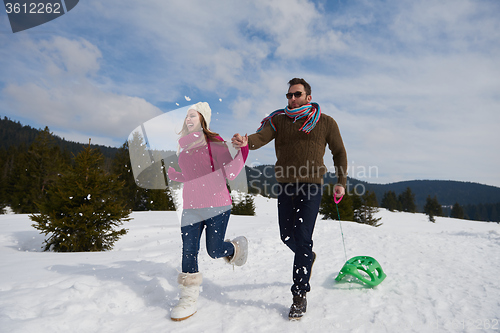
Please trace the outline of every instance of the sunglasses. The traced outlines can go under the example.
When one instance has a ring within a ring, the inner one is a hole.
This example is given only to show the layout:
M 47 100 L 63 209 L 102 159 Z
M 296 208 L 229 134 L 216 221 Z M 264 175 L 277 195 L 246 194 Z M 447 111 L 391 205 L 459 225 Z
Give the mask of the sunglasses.
M 297 98 L 301 97 L 302 93 L 301 91 L 296 91 L 298 92 L 291 93 L 287 93 L 286 96 L 287 99 L 291 99 L 294 95 Z

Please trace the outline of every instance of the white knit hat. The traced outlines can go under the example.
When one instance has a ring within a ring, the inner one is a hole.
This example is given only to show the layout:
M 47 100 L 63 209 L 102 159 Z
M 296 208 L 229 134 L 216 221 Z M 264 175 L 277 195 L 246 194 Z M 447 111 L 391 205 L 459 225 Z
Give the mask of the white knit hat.
M 205 120 L 206 124 L 208 129 L 210 124 L 211 118 L 211 109 L 208 103 L 206 102 L 199 102 L 188 108 L 194 110 L 201 114 Z

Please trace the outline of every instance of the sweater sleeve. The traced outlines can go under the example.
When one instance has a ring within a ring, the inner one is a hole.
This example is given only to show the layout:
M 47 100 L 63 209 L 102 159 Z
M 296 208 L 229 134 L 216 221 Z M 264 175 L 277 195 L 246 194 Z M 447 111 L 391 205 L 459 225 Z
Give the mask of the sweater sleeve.
M 248 143 L 247 145 L 241 148 L 240 151 L 244 160 L 245 161 L 246 161 L 249 153 L 249 148 Z
M 216 165 L 217 169 L 223 168 L 225 177 L 230 180 L 234 180 L 238 175 L 243 168 L 248 155 L 249 150 L 248 145 L 239 149 L 236 155 L 232 158 L 230 153 L 225 142 L 213 144 L 211 144 L 212 150 L 216 159 L 217 163 Z
M 246 159 L 247 159 L 249 148 L 248 150 L 248 145 L 246 146 L 241 148 L 236 155 L 232 161 L 228 164 L 224 166 L 226 178 L 230 180 L 234 180 L 238 175 L 244 167 Z
M 265 145 L 275 138 L 275 137 L 276 132 L 275 131 L 272 127 L 269 122 L 262 128 L 262 130 L 249 136 L 248 139 L 248 146 L 250 150 L 255 150 Z
M 347 156 L 346 150 L 336 121 L 332 117 L 332 123 L 330 124 L 327 138 L 327 142 L 330 150 L 332 154 L 335 168 L 335 172 L 337 177 L 337 183 L 342 185 L 345 189 L 347 180 L 347 170 L 348 165 Z
M 227 146 L 226 142 L 220 137 L 217 137 L 221 140 L 219 141 L 211 141 L 208 143 L 211 151 L 211 159 L 212 157 L 214 163 L 214 167 L 218 169 L 222 166 L 232 161 L 232 157 Z

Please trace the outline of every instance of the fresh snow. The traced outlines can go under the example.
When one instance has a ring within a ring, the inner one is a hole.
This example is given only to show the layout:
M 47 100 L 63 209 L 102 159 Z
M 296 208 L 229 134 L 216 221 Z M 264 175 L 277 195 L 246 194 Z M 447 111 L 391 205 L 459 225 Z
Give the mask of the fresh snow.
M 245 266 L 233 268 L 221 259 L 213 260 L 207 254 L 203 243 L 198 263 L 204 278 L 197 313 L 184 322 L 171 322 L 169 315 L 178 298 L 177 275 L 180 270 L 181 244 L 179 221 L 176 212 L 133 212 L 131 221 L 124 225 L 130 232 L 119 240 L 112 251 L 94 253 L 57 253 L 40 251 L 44 237 L 32 227 L 28 215 L 0 214 L 0 332 L 309 332 L 467 332 L 500 330 L 500 226 L 496 223 L 478 222 L 439 217 L 434 225 L 422 214 L 399 213 L 382 210 L 377 214 L 383 224 L 379 228 L 342 221 L 348 259 L 361 254 L 377 258 L 388 278 L 373 290 L 353 281 L 336 283 L 334 279 L 346 260 L 338 221 L 317 219 L 314 237 L 314 249 L 317 259 L 313 268 L 307 313 L 301 321 L 289 322 L 287 315 L 291 303 L 292 253 L 279 239 L 276 200 L 257 196 L 255 217 L 231 216 L 227 234 L 228 239 L 244 234 L 249 240 L 249 257 Z

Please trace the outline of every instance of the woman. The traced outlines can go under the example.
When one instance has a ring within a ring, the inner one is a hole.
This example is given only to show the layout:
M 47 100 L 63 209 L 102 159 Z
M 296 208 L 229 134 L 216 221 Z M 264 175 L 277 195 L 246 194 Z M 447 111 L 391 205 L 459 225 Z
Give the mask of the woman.
M 201 234 L 205 228 L 207 253 L 213 258 L 223 257 L 228 263 L 239 266 L 243 265 L 246 261 L 247 255 L 247 241 L 245 237 L 240 236 L 231 241 L 224 241 L 232 204 L 230 193 L 226 185 L 226 179 L 234 180 L 243 167 L 248 154 L 248 146 L 243 146 L 233 159 L 222 138 L 216 133 L 209 130 L 211 115 L 211 110 L 207 102 L 200 102 L 190 107 L 180 133 L 178 162 L 181 172 L 176 171 L 172 166 L 168 170 L 168 176 L 171 181 L 183 182 L 183 210 L 181 220 L 181 232 L 183 245 L 182 256 L 182 272 L 178 277 L 181 293 L 179 303 L 172 309 L 171 316 L 172 320 L 180 321 L 188 318 L 196 312 L 199 287 L 202 281 L 202 275 L 198 270 L 198 256 Z

